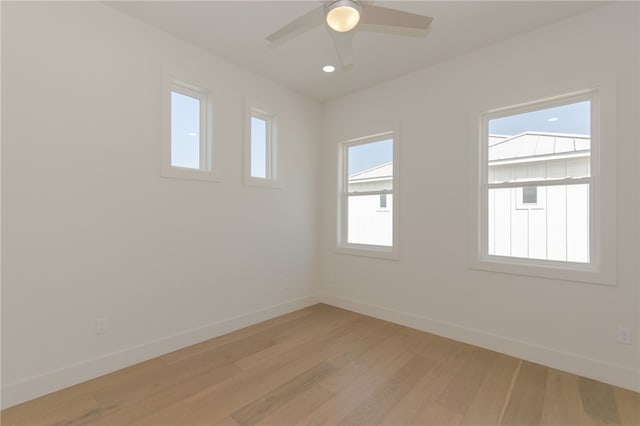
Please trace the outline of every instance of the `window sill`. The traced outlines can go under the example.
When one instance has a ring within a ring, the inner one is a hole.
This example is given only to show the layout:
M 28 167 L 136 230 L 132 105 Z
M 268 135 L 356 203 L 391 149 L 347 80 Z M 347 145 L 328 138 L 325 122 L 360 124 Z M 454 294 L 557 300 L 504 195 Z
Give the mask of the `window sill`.
M 186 179 L 207 181 L 214 182 L 220 182 L 219 178 L 213 172 L 179 167 L 167 166 L 162 166 L 161 176 L 165 178 L 171 178 Z
M 272 189 L 282 189 L 281 181 L 274 179 L 259 178 L 251 177 L 245 177 L 245 185 L 255 187 L 260 187 Z
M 388 248 L 380 246 L 362 245 L 351 244 L 347 246 L 337 246 L 334 251 L 336 254 L 350 255 L 374 258 L 386 260 L 399 261 L 399 254 L 397 250 L 398 249 Z
M 569 262 L 559 262 L 539 260 L 520 259 L 500 256 L 487 256 L 486 258 L 478 259 L 471 263 L 470 269 L 477 270 L 543 278 L 566 281 L 578 282 L 601 285 L 612 286 L 616 286 L 616 279 L 615 272 L 606 272 L 598 269 L 595 265 Z

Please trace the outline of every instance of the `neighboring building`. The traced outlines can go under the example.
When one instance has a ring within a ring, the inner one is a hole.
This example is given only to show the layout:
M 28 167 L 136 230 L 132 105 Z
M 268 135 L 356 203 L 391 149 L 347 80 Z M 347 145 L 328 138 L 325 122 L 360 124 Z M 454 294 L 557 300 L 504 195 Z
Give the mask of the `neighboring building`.
M 526 186 L 527 181 L 551 181 L 555 178 L 590 176 L 590 136 L 529 132 L 512 136 L 489 136 L 489 183 L 508 182 L 524 182 L 522 187 L 494 189 L 489 190 L 488 205 L 488 230 L 489 254 L 528 258 L 581 262 L 589 262 L 589 184 L 570 185 Z
M 588 262 L 589 232 L 589 188 L 587 184 L 573 185 L 527 186 L 526 181 L 549 181 L 555 178 L 590 176 L 590 136 L 528 132 L 513 136 L 491 135 L 489 143 L 489 182 L 524 182 L 522 187 L 489 190 L 488 205 L 488 230 L 489 254 L 517 257 L 582 262 Z M 380 245 L 392 245 L 392 194 L 349 197 L 348 242 Z M 391 162 L 351 175 L 348 182 L 350 192 L 362 192 L 376 190 L 391 190 L 393 168 Z
M 392 208 L 393 198 L 392 194 L 377 194 L 373 195 L 352 196 L 348 197 L 348 242 L 353 243 L 388 246 L 393 244 L 393 227 Z M 392 190 L 393 163 L 390 162 L 349 176 L 348 182 L 349 192 L 364 192 L 369 191 Z

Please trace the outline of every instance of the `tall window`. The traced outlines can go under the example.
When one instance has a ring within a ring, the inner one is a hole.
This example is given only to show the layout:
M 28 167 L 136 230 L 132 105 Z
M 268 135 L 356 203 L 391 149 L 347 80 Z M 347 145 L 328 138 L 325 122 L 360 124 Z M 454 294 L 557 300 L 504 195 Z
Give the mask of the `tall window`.
M 269 119 L 256 115 L 251 115 L 251 147 L 250 152 L 251 158 L 250 177 L 266 179 L 270 174 L 268 158 L 269 138 L 270 134 L 269 130 L 270 124 Z
M 554 263 L 591 264 L 594 251 L 594 204 L 592 168 L 594 139 L 597 135 L 592 130 L 597 127 L 597 99 L 594 92 L 577 96 L 571 96 L 549 102 L 540 102 L 521 107 L 508 108 L 484 115 L 483 123 L 482 207 L 483 211 L 482 250 L 486 256 Z
M 340 247 L 388 254 L 395 253 L 397 238 L 397 217 L 395 205 L 397 205 L 396 186 L 394 182 L 397 172 L 396 154 L 397 150 L 397 142 L 393 133 L 385 134 L 346 142 L 341 145 L 342 160 L 339 241 Z
M 163 161 L 162 170 L 164 176 L 173 177 L 213 180 L 212 171 L 212 156 L 210 116 L 210 109 L 207 91 L 186 83 L 171 80 L 167 85 L 165 94 L 166 98 L 165 115 L 165 133 L 163 145 Z
M 200 98 L 192 95 L 185 94 L 179 88 L 175 88 L 171 93 L 171 166 L 197 169 L 201 169 L 201 151 L 203 147 L 202 138 L 203 132 L 201 128 L 202 103 Z
M 277 146 L 276 119 L 274 115 L 267 112 L 252 105 L 247 101 L 245 155 L 245 182 L 250 185 L 267 186 L 277 186 L 278 181 L 277 164 Z

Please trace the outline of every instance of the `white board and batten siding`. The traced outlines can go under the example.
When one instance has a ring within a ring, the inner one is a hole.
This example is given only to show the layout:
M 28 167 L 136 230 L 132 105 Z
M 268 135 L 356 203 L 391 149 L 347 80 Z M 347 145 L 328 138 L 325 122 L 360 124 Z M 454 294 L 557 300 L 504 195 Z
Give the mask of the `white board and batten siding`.
M 589 184 L 544 186 L 535 186 L 536 197 L 525 202 L 523 191 L 529 181 L 551 180 L 568 177 L 584 177 L 590 175 L 590 140 L 588 136 L 526 133 L 512 137 L 491 137 L 489 147 L 489 182 L 523 182 L 523 187 L 489 189 L 488 198 L 488 248 L 491 255 L 578 262 L 589 262 Z

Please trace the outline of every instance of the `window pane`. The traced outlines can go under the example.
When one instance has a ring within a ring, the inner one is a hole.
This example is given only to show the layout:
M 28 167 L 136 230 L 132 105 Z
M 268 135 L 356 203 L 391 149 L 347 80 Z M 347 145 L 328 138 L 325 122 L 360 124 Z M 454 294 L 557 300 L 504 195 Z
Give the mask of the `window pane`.
M 393 139 L 351 146 L 348 149 L 348 171 L 349 175 L 348 184 L 348 192 L 378 191 L 383 190 L 391 190 L 393 185 Z
M 528 186 L 530 187 L 524 187 L 523 190 L 523 204 L 536 204 L 537 202 L 537 187 L 533 186 Z
M 503 188 L 489 189 L 488 200 L 488 249 L 490 255 L 587 263 L 589 262 L 589 184 L 537 186 L 537 203 L 529 206 L 523 203 L 523 191 L 527 188 Z
M 348 196 L 348 231 L 347 242 L 353 244 L 362 244 L 384 246 L 392 246 L 393 242 L 393 197 L 390 193 L 386 195 L 386 206 L 385 210 L 380 208 L 380 195 L 376 194 L 374 195 Z
M 586 177 L 590 176 L 590 153 L 591 101 L 585 101 L 489 120 L 488 177 L 489 183 L 511 182 Z
M 251 177 L 266 178 L 267 176 L 267 124 L 265 120 L 252 116 L 251 119 Z
M 172 91 L 171 95 L 171 166 L 200 169 L 200 100 L 183 94 Z

